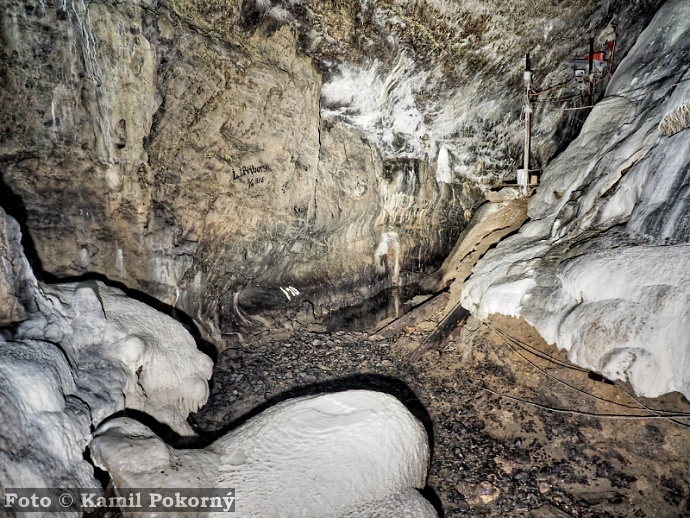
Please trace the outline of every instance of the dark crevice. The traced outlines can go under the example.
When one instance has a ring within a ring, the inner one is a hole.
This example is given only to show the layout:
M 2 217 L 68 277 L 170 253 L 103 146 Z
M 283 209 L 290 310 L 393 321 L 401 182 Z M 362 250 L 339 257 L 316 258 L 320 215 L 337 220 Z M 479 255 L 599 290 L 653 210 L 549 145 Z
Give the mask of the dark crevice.
M 262 23 L 264 16 L 263 11 L 257 6 L 257 2 L 254 0 L 244 0 L 242 4 L 241 11 L 240 27 L 246 31 L 253 33 Z
M 400 379 L 376 374 L 358 374 L 336 379 L 298 387 L 283 392 L 267 400 L 244 415 L 234 420 L 220 430 L 211 433 L 200 430 L 195 421 L 194 412 L 190 416 L 190 423 L 209 444 L 258 415 L 265 410 L 289 399 L 306 396 L 313 396 L 350 390 L 369 390 L 385 393 L 396 397 L 423 425 L 428 435 L 433 454 L 434 434 L 432 420 L 427 410 L 410 387 Z
M 112 420 L 118 418 L 130 418 L 146 426 L 150 429 L 163 441 L 174 448 L 181 449 L 200 449 L 205 447 L 211 442 L 200 436 L 182 436 L 176 432 L 170 427 L 143 411 L 126 408 L 109 416 L 99 424 L 99 427 Z
M 405 286 L 388 288 L 359 303 L 329 313 L 324 322 L 328 331 L 332 332 L 340 330 L 359 331 L 368 331 L 374 329 L 385 320 L 391 318 L 399 318 L 416 307 L 409 302 L 416 296 L 430 294 L 418 284 L 411 284 Z
M 94 477 L 101 485 L 105 489 L 110 483 L 111 479 L 108 473 L 95 465 L 92 459 L 90 449 L 87 447 L 83 452 L 83 459 L 87 462 L 93 466 L 94 473 Z
M 445 518 L 445 513 L 443 509 L 442 502 L 436 491 L 430 485 L 426 485 L 420 492 L 424 498 L 428 500 L 437 512 L 439 518 Z
M 5 182 L 3 172 L 0 170 L 0 206 L 4 209 L 6 213 L 17 221 L 20 227 L 21 235 L 21 244 L 24 250 L 24 253 L 37 279 L 43 281 L 44 279 L 44 270 L 34 242 L 28 228 L 28 213 L 25 205 L 21 197 L 12 191 Z

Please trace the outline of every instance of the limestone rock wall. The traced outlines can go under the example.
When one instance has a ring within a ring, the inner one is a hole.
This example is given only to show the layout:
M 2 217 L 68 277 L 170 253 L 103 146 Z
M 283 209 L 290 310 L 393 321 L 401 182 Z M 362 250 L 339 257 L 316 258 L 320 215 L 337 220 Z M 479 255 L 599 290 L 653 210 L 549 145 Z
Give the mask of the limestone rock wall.
M 412 281 L 440 264 L 482 198 L 482 182 L 512 177 L 519 158 L 522 55 L 533 49 L 535 67 L 542 67 L 545 86 L 560 79 L 567 60 L 587 46 L 582 32 L 598 30 L 614 17 L 627 26 L 621 53 L 656 6 L 581 1 L 557 10 L 548 2 L 491 6 L 473 2 L 461 6 L 445 2 L 262 2 L 231 0 L 214 2 L 162 1 L 13 0 L 5 3 L 0 20 L 0 171 L 5 189 L 22 200 L 17 216 L 33 238 L 42 269 L 61 278 L 96 272 L 149 294 L 191 315 L 209 338 L 217 340 L 240 325 L 268 322 L 258 314 L 267 309 L 300 309 L 306 299 L 318 314 L 388 287 Z M 578 123 L 575 117 L 556 108 L 540 107 L 534 147 L 539 161 L 546 161 Z

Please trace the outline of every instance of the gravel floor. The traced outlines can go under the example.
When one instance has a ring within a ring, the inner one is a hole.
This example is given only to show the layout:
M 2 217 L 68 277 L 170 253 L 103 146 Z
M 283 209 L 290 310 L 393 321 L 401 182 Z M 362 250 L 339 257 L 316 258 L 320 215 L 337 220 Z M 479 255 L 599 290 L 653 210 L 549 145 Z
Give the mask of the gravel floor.
M 469 516 L 599 517 L 614 516 L 690 516 L 690 478 L 687 458 L 688 428 L 663 420 L 619 420 L 548 411 L 491 393 L 486 388 L 546 406 L 602 413 L 631 413 L 636 404 L 616 386 L 591 379 L 584 373 L 532 357 L 533 365 L 523 360 L 493 330 L 477 324 L 475 332 L 463 331 L 440 352 L 430 353 L 414 366 L 404 361 L 433 326 L 433 322 L 422 322 L 397 336 L 388 337 L 341 331 L 328 333 L 302 332 L 281 340 L 266 333 L 219 353 L 209 403 L 191 418 L 196 429 L 210 441 L 272 404 L 291 397 L 319 392 L 359 388 L 377 389 L 397 396 L 426 425 L 434 451 L 425 495 L 433 502 L 442 517 Z M 493 324 L 537 348 L 556 356 L 524 322 L 497 316 Z M 681 397 L 674 395 L 649 403 L 657 408 L 690 410 Z M 618 406 L 598 400 L 553 380 L 559 378 L 601 398 L 618 402 Z

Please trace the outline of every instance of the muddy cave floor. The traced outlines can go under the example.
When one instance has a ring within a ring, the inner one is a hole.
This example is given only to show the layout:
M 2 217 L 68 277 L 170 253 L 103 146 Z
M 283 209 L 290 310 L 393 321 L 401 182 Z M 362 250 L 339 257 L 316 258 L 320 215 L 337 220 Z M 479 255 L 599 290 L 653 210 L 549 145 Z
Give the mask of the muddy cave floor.
M 496 315 L 485 325 L 471 319 L 466 326 L 453 332 L 440 351 L 429 353 L 412 366 L 405 359 L 435 327 L 433 319 L 414 323 L 397 334 L 336 331 L 328 333 L 302 331 L 287 337 L 274 332 L 251 336 L 243 344 L 233 344 L 218 355 L 210 400 L 190 419 L 197 431 L 210 440 L 278 401 L 305 394 L 357 388 L 380 390 L 397 396 L 424 423 L 432 442 L 432 459 L 425 493 L 443 517 L 467 516 L 600 517 L 657 517 L 690 516 L 690 464 L 687 460 L 690 428 L 664 419 L 607 419 L 582 414 L 553 412 L 496 394 L 500 393 L 548 407 L 609 414 L 648 414 L 623 391 L 632 392 L 629 386 L 595 379 L 587 373 L 541 359 L 495 331 L 500 331 L 555 358 L 565 361 L 565 356 L 543 342 L 537 333 L 524 321 Z M 660 410 L 690 412 L 690 405 L 677 393 L 653 400 L 640 400 L 644 405 Z

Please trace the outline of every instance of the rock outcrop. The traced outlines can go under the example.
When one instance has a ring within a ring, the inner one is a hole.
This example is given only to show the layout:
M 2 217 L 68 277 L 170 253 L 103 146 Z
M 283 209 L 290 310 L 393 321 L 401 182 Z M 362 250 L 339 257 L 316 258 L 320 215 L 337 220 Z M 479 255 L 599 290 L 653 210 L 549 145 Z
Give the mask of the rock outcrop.
M 388 395 L 366 391 L 349 391 L 290 400 L 272 407 L 204 449 L 198 450 L 175 450 L 164 443 L 141 423 L 123 418 L 110 421 L 98 430 L 90 447 L 95 463 L 110 473 L 115 487 L 120 489 L 146 487 L 169 488 L 201 487 L 206 488 L 231 488 L 236 490 L 236 515 L 240 517 L 379 517 L 436 517 L 436 512 L 417 490 L 424 486 L 429 460 L 429 448 L 424 428 L 399 401 Z
M 614 17 L 623 29 L 617 53 L 623 54 L 659 2 L 620 5 L 583 0 L 555 9 L 550 2 L 358 2 L 190 2 L 183 0 L 134 2 L 13 0 L 4 7 L 0 24 L 3 52 L 0 68 L 0 169 L 4 183 L 24 202 L 25 217 L 16 216 L 31 234 L 44 271 L 64 278 L 94 271 L 149 294 L 191 315 L 208 337 L 217 342 L 238 326 L 268 321 L 259 316 L 267 310 L 297 309 L 308 299 L 318 315 L 393 285 L 408 283 L 440 265 L 482 197 L 480 184 L 512 178 L 521 154 L 521 86 L 524 52 L 531 51 L 544 88 L 571 76 L 568 61 L 587 51 L 585 32 L 602 28 Z M 534 145 L 536 164 L 546 162 L 579 125 L 577 112 L 563 112 L 561 104 L 539 104 Z
M 143 411 L 180 434 L 193 434 L 186 420 L 189 413 L 198 409 L 208 398 L 208 382 L 212 368 L 212 360 L 198 350 L 195 342 L 183 326 L 169 317 L 126 296 L 119 290 L 92 281 L 48 286 L 36 281 L 19 246 L 20 236 L 17 223 L 0 211 L 0 226 L 9 238 L 0 244 L 7 249 L 6 262 L 12 269 L 3 269 L 1 278 L 9 288 L 5 301 L 22 310 L 18 317 L 10 313 L 9 324 L 21 316 L 21 322 L 0 331 L 0 414 L 4 418 L 0 433 L 0 484 L 3 488 L 98 487 L 92 467 L 83 457 L 94 428 L 105 419 L 126 409 Z
M 690 76 L 687 70 L 687 55 L 690 50 L 690 7 L 687 2 L 674 0 L 662 7 L 613 76 L 604 100 L 594 107 L 579 137 L 546 169 L 541 187 L 530 201 L 528 213 L 532 221 L 486 256 L 464 287 L 463 304 L 481 318 L 494 312 L 525 317 L 546 340 L 568 350 L 570 360 L 615 380 L 628 379 L 639 394 L 650 397 L 677 390 L 690 398 L 690 334 L 690 277 L 686 268 L 690 257 L 690 239 L 688 181 L 690 162 L 687 132 L 678 113 L 690 98 Z M 675 120 L 675 131 L 667 130 Z
M 556 9 L 551 2 L 344 1 L 316 2 L 145 0 L 8 0 L 0 15 L 0 200 L 20 223 L 0 212 L 0 327 L 0 385 L 0 484 L 4 487 L 97 485 L 83 454 L 95 428 L 124 408 L 145 412 L 180 434 L 192 434 L 185 417 L 207 399 L 211 364 L 182 325 L 102 282 L 86 281 L 48 285 L 37 280 L 21 250 L 20 226 L 32 236 L 31 260 L 41 275 L 65 278 L 94 272 L 121 281 L 191 315 L 208 337 L 218 343 L 237 327 L 272 323 L 266 312 L 305 309 L 320 314 L 388 287 L 418 280 L 453 254 L 431 282 L 459 284 L 479 254 L 518 226 L 524 215 L 520 202 L 486 205 L 463 233 L 490 184 L 513 178 L 521 153 L 522 59 L 531 50 L 539 90 L 558 91 L 571 73 L 569 61 L 587 52 L 586 32 L 598 31 L 615 19 L 620 28 L 617 55 L 623 56 L 661 1 L 625 3 L 578 0 Z M 488 252 L 462 290 L 462 303 L 480 318 L 494 312 L 523 316 L 548 340 L 568 350 L 571 360 L 613 379 L 626 379 L 645 397 L 677 390 L 690 398 L 690 275 L 686 270 L 690 248 L 687 54 L 690 50 L 690 8 L 685 0 L 667 0 L 612 77 L 603 72 L 593 99 L 606 95 L 590 112 L 578 138 L 546 168 L 522 231 Z M 342 516 L 435 516 L 435 512 L 416 490 L 423 485 L 430 454 L 422 427 L 399 402 L 380 394 L 356 392 L 295 400 L 273 408 L 201 451 L 173 450 L 139 422 L 116 418 L 102 427 L 92 445 L 97 463 L 111 473 L 116 486 L 196 482 L 250 488 L 239 510 L 249 516 L 287 515 L 298 491 L 302 514 Z M 584 99 L 576 86 L 565 96 L 535 98 L 534 166 L 546 165 L 579 129 L 586 111 L 565 111 L 566 102 Z M 504 221 L 487 224 L 483 216 L 498 214 Z M 316 479 L 323 491 L 309 491 Z
M 0 328 L 26 319 L 34 304 L 32 293 L 36 283 L 29 264 L 23 253 L 21 242 L 21 233 L 18 223 L 7 215 L 0 206 Z

